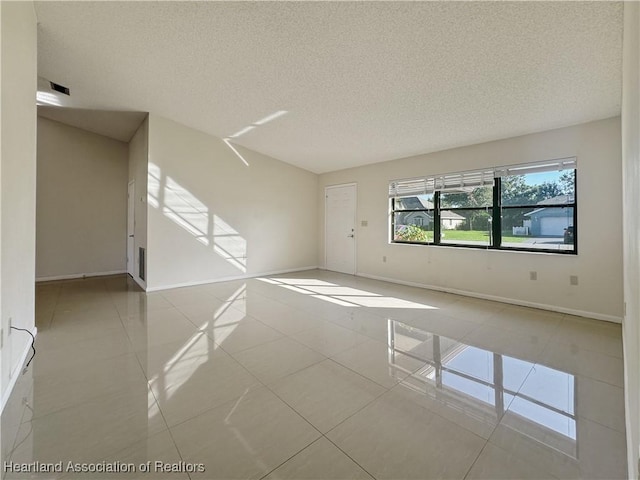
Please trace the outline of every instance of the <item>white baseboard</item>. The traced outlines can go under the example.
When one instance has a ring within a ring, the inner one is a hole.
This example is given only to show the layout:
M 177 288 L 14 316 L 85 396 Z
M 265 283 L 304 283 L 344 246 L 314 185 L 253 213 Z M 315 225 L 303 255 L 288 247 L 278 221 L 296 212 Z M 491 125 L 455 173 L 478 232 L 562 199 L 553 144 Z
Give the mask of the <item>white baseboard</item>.
M 156 287 L 150 287 L 145 290 L 148 292 L 152 292 L 171 289 L 214 283 L 218 283 L 227 281 L 240 280 L 270 275 L 274 275 L 297 272 L 301 271 L 317 269 L 317 266 L 307 266 L 299 268 L 264 272 L 233 276 L 197 281 L 180 283 Z
M 54 281 L 59 280 L 65 280 L 86 278 L 93 277 L 114 275 L 127 273 L 126 270 L 119 270 L 117 271 L 96 272 L 86 273 L 72 274 L 52 276 L 42 277 L 36 277 L 35 281 L 38 282 Z
M 356 273 L 356 276 L 398 284 L 438 291 L 487 300 L 551 311 L 616 323 L 621 324 L 623 319 L 620 317 L 598 313 L 533 302 L 485 294 L 445 287 L 430 285 L 374 275 L 363 273 Z
M 31 343 L 27 341 L 27 345 L 20 358 L 20 360 L 15 366 L 11 372 L 11 376 L 7 388 L 2 396 L 1 402 L 0 414 L 4 409 L 6 404 L 14 388 L 21 371 L 26 361 L 28 355 L 31 350 Z M 37 338 L 37 327 L 34 326 L 32 332 L 33 336 Z

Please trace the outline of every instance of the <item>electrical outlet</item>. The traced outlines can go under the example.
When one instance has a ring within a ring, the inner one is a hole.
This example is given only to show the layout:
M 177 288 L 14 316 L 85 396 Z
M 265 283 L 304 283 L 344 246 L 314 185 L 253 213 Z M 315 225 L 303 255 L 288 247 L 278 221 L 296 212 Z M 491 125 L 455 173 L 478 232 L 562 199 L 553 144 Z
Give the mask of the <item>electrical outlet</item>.
M 570 285 L 575 286 L 579 285 L 578 284 L 578 276 L 576 275 L 571 275 L 570 278 Z
M 384 255 L 382 258 L 383 263 L 386 263 L 387 259 L 386 255 L 385 257 Z
M 367 227 L 368 225 L 368 221 L 366 220 L 362 220 L 361 222 L 361 226 L 363 227 Z
M 535 271 L 530 271 L 530 280 L 534 281 L 537 280 L 537 272 Z

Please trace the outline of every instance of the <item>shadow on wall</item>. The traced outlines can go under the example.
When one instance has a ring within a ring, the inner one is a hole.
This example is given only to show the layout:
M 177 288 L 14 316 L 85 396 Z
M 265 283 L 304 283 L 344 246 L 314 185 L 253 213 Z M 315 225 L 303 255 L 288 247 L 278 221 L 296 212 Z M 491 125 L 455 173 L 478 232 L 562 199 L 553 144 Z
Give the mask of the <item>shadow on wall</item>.
M 247 273 L 247 242 L 236 230 L 223 219 L 212 213 L 206 205 L 185 188 L 169 176 L 164 175 L 159 166 L 150 162 L 148 170 L 148 202 L 150 206 L 162 211 L 163 215 L 192 235 L 195 239 L 206 246 L 242 273 Z

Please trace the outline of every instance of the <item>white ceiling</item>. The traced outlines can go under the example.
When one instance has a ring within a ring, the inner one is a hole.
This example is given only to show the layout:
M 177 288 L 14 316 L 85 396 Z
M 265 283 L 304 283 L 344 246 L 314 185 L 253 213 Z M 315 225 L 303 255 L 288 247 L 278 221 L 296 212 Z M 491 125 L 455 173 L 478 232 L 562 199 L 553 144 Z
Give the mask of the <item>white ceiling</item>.
M 279 111 L 288 112 L 233 139 L 236 143 L 318 173 L 605 118 L 620 114 L 621 78 L 622 3 L 605 2 L 187 2 L 37 2 L 36 8 L 39 24 L 39 75 L 71 88 L 71 107 L 90 109 L 149 111 L 220 137 L 228 137 Z

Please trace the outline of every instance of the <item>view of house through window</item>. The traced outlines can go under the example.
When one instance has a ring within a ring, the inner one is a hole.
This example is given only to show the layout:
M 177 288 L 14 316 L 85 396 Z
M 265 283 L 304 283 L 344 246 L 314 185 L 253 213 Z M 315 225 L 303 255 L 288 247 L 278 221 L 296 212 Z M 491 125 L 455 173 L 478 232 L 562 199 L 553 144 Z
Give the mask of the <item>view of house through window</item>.
M 428 243 L 433 242 L 434 222 L 434 213 L 433 194 L 428 195 L 420 195 L 403 197 L 399 197 L 394 201 L 395 205 L 393 222 L 395 227 L 394 234 L 394 240 L 412 243 Z
M 506 176 L 500 179 L 501 212 L 503 236 L 502 247 L 523 247 L 533 249 L 549 249 L 574 250 L 575 170 L 559 171 Z
M 461 246 L 567 253 L 576 253 L 576 163 L 574 158 L 556 161 L 497 168 L 489 171 L 467 172 L 432 178 L 428 177 L 392 182 L 390 186 L 392 242 Z

